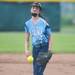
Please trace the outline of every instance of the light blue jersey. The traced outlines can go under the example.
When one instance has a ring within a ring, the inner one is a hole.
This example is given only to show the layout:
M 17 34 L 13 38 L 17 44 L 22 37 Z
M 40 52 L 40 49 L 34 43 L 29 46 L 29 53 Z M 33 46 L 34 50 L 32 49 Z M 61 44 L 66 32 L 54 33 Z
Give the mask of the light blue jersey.
M 39 19 L 34 26 L 34 23 L 33 25 L 32 19 L 31 19 L 26 22 L 25 23 L 25 32 L 29 33 L 31 35 L 32 39 L 32 45 L 33 45 L 41 44 L 48 43 L 48 38 L 51 34 L 51 30 L 50 26 L 44 19 L 40 18 Z

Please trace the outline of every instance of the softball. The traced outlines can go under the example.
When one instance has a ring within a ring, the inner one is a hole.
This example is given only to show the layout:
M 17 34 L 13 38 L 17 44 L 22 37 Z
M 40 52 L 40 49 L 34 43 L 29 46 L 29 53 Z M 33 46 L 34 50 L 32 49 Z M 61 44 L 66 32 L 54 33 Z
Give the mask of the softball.
M 33 61 L 33 56 L 31 55 L 27 57 L 28 64 L 29 62 L 31 64 Z

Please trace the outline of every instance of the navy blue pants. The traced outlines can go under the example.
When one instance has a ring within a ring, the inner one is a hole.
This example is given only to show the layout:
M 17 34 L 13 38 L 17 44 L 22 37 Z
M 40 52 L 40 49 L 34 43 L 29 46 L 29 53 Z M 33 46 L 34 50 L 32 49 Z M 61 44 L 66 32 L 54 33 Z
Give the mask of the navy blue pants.
M 44 44 L 46 45 L 33 46 L 33 53 L 32 51 L 34 59 L 33 64 L 33 75 L 43 75 L 43 73 L 46 67 L 46 64 L 42 65 L 44 64 L 39 63 L 36 61 L 37 57 L 40 52 L 47 52 L 48 50 L 48 44 Z

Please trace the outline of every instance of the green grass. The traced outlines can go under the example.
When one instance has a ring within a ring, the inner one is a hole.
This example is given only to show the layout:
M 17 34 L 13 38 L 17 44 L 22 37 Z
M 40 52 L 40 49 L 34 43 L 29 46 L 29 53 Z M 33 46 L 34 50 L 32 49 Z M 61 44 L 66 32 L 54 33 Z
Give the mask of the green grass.
M 62 25 L 61 27 L 61 31 L 62 33 L 73 34 L 75 35 L 75 25 Z
M 0 52 L 2 53 L 6 53 L 4 52 L 10 53 L 19 52 L 19 53 L 24 51 L 24 37 L 23 32 L 0 32 Z
M 53 33 L 52 37 L 53 35 L 53 44 L 52 48 L 54 52 L 59 53 L 59 52 L 62 53 L 75 53 L 75 25 L 62 25 L 61 28 L 61 32 L 55 33 Z
M 71 27 L 73 26 L 64 26 L 63 28 L 62 26 L 61 32 L 56 32 L 55 34 L 55 31 L 52 35 L 53 40 L 52 49 L 54 53 L 75 53 L 75 26 Z M 20 53 L 23 53 L 24 51 L 24 32 L 0 32 L 0 53 L 18 53 L 16 52 Z M 30 49 L 31 51 L 31 46 Z
M 74 53 L 75 53 L 75 34 L 69 34 L 63 33 L 65 34 L 61 33 L 54 33 L 53 36 L 53 47 L 52 45 L 53 52 L 60 53 L 71 53 L 69 52 Z

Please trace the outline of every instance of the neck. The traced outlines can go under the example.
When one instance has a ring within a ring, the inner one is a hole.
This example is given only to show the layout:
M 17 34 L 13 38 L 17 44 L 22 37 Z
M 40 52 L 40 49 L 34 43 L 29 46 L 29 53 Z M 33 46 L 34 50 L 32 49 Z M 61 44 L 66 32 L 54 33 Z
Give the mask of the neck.
M 35 17 L 32 16 L 32 23 L 35 25 L 39 19 L 40 17 L 39 16 Z
M 32 16 L 33 21 L 34 20 L 38 20 L 39 18 L 39 16 L 34 17 Z

